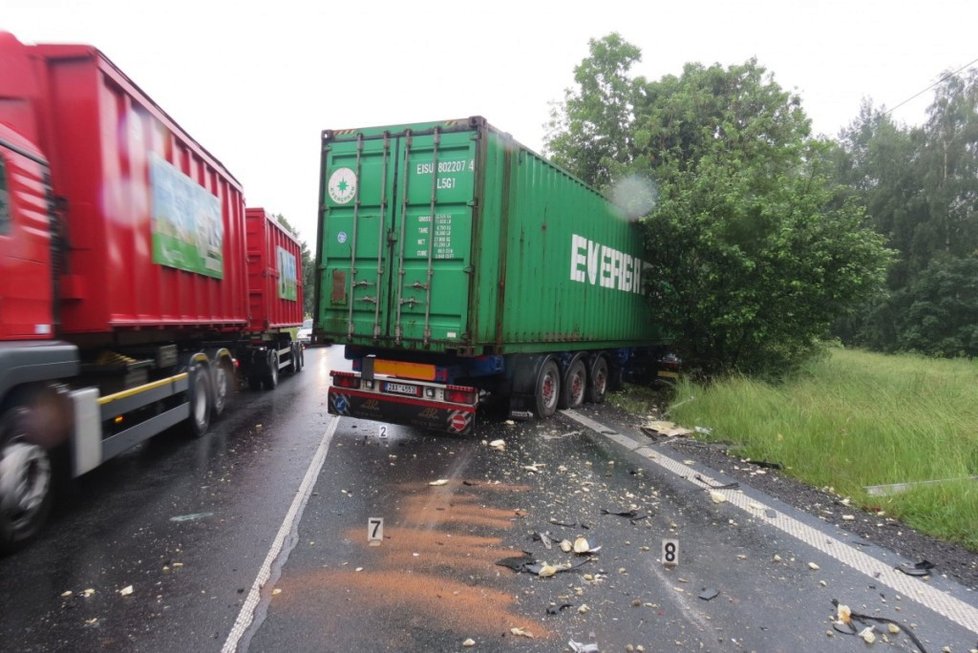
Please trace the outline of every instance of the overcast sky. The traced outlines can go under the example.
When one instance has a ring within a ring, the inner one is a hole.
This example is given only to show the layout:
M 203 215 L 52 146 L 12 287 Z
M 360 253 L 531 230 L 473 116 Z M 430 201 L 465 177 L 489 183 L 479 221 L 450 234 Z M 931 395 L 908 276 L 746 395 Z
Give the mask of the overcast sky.
M 588 54 L 587 41 L 617 31 L 642 50 L 643 58 L 633 71 L 650 79 L 680 73 L 685 62 L 736 64 L 755 56 L 782 87 L 799 93 L 816 132 L 833 136 L 857 115 L 862 97 L 892 108 L 939 79 L 943 71 L 957 69 L 978 58 L 978 2 L 961 0 L 787 0 L 559 1 L 483 2 L 448 1 L 184 0 L 3 0 L 0 26 L 25 42 L 75 42 L 96 45 L 241 181 L 249 206 L 262 206 L 291 220 L 313 249 L 315 240 L 320 131 L 481 115 L 534 150 L 541 151 L 550 107 L 572 83 L 572 70 Z M 913 125 L 923 121 L 930 91 L 893 113 L 896 119 Z

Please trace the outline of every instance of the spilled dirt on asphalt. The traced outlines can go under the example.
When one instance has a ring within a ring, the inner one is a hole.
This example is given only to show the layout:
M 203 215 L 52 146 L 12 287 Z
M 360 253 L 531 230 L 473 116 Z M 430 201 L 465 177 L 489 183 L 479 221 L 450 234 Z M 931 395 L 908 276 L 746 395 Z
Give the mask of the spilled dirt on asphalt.
M 513 575 L 494 562 L 523 552 L 503 545 L 503 539 L 521 519 L 519 509 L 499 506 L 529 490 L 528 486 L 452 478 L 442 487 L 431 487 L 426 483 L 405 484 L 397 488 L 404 498 L 397 514 L 386 517 L 381 546 L 369 546 L 363 527 L 345 530 L 345 539 L 357 546 L 359 563 L 318 570 L 290 578 L 283 594 L 275 598 L 282 608 L 319 620 L 327 631 L 355 620 L 384 619 L 389 627 L 392 621 L 402 621 L 400 629 L 385 628 L 386 636 L 405 639 L 389 642 L 390 646 L 410 646 L 411 631 L 424 629 L 430 633 L 455 633 L 460 639 L 510 636 L 514 627 L 533 635 L 533 639 L 545 639 L 553 635 L 541 621 L 519 614 L 518 598 L 508 586 Z

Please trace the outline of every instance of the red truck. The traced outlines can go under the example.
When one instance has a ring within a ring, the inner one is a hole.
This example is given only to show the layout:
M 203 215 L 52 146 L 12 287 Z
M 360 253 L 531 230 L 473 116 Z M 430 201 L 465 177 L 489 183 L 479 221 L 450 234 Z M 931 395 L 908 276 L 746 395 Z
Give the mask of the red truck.
M 0 32 L 0 523 L 0 549 L 11 549 L 37 533 L 50 507 L 54 455 L 64 456 L 75 477 L 162 431 L 185 421 L 198 437 L 228 408 L 239 375 L 254 388 L 276 386 L 280 370 L 298 372 L 302 365 L 302 350 L 287 330 L 303 322 L 300 245 L 261 209 L 246 210 L 241 184 L 222 165 L 96 48 L 82 45 L 23 45 L 12 34 Z

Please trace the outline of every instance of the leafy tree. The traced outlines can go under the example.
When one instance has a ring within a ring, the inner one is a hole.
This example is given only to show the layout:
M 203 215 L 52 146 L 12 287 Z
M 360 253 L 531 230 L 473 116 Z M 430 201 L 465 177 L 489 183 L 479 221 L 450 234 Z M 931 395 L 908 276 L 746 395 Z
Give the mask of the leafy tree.
M 978 356 L 978 256 L 961 257 L 939 256 L 908 286 L 896 294 L 892 303 L 901 310 L 895 311 L 898 349 L 945 357 Z
M 854 202 L 842 200 L 829 178 L 828 145 L 810 139 L 809 122 L 797 97 L 783 91 L 755 60 L 727 68 L 688 63 L 681 75 L 650 82 L 640 78 L 628 81 L 624 74 L 638 58 L 637 49 L 613 35 L 591 43 L 591 55 L 575 71 L 616 71 L 616 94 L 598 93 L 578 77 L 579 90 L 569 92 L 559 120 L 552 122 L 564 128 L 549 135 L 548 150 L 559 161 L 592 183 L 608 190 L 606 181 L 630 173 L 652 178 L 658 189 L 658 203 L 642 222 L 645 230 L 651 282 L 648 290 L 658 318 L 678 336 L 675 345 L 687 363 L 707 375 L 736 371 L 774 375 L 790 368 L 815 350 L 834 318 L 877 290 L 884 276 L 888 257 L 881 238 L 863 225 L 864 215 Z M 588 137 L 601 145 L 601 159 L 581 141 Z M 620 105 L 602 107 L 595 99 Z
M 632 124 L 636 87 L 627 74 L 633 64 L 640 59 L 641 52 L 637 47 L 626 42 L 616 32 L 599 40 L 591 39 L 589 43 L 591 55 L 574 69 L 574 76 L 579 88 L 566 90 L 564 104 L 552 110 L 546 147 L 553 160 L 593 186 L 604 189 L 631 161 L 633 142 Z
M 849 197 L 862 203 L 877 230 L 887 238 L 887 243 L 899 253 L 888 278 L 889 296 L 864 307 L 859 317 L 837 326 L 837 332 L 849 341 L 883 351 L 911 350 L 939 355 L 977 355 L 969 343 L 970 302 L 961 299 L 969 287 L 961 273 L 978 250 L 978 72 L 971 71 L 964 75 L 946 75 L 936 90 L 925 126 L 909 129 L 895 125 L 884 112 L 866 102 L 856 120 L 842 133 L 836 158 L 838 181 L 849 186 Z

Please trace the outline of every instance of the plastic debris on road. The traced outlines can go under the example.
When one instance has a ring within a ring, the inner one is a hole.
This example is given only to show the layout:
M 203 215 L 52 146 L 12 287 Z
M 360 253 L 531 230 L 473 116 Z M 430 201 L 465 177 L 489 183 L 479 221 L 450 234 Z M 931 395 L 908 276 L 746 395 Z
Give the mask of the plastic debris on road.
M 686 437 L 692 434 L 694 431 L 679 426 L 672 422 L 666 421 L 653 421 L 647 423 L 640 428 L 647 435 L 653 436 L 676 437 Z
M 600 653 L 599 649 L 596 643 L 590 643 L 584 644 L 573 640 L 569 640 L 568 645 L 574 653 Z
M 701 599 L 707 601 L 711 600 L 719 595 L 719 590 L 712 588 L 704 588 L 698 596 Z
M 462 642 L 462 646 L 465 647 L 471 647 L 475 646 L 475 642 L 472 638 L 468 638 Z
M 435 487 L 447 485 L 449 481 L 446 479 L 438 479 L 440 480 L 433 481 L 428 484 L 429 486 L 433 486 Z
M 124 588 L 118 591 L 121 596 L 128 596 L 132 594 L 135 588 L 131 585 L 129 585 Z
M 727 500 L 724 494 L 714 490 L 710 490 L 710 496 L 712 501 L 717 504 L 723 503 Z
M 493 449 L 499 451 L 505 451 L 505 441 L 502 439 L 496 439 L 488 443 L 488 446 Z
M 519 627 L 514 627 L 509 630 L 515 636 L 523 637 L 533 639 L 534 637 L 532 633 Z

